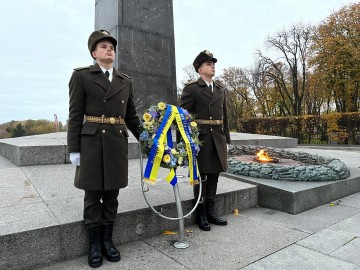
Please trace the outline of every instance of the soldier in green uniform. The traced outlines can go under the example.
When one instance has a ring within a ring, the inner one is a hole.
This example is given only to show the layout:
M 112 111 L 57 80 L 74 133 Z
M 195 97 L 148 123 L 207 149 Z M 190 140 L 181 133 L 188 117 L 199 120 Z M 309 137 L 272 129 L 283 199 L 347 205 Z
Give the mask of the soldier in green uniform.
M 128 183 L 128 133 L 127 128 L 138 138 L 138 127 L 139 121 L 134 104 L 132 81 L 130 77 L 114 69 L 113 65 L 115 57 L 117 41 L 110 33 L 104 30 L 93 31 L 88 40 L 88 48 L 92 57 L 97 62 L 93 65 L 75 69 L 69 83 L 69 114 L 67 138 L 68 142 L 68 150 L 72 164 L 76 166 L 75 187 L 85 190 L 84 203 L 84 221 L 89 235 L 89 247 L 88 262 L 91 267 L 98 267 L 102 265 L 103 255 L 110 261 L 115 262 L 120 260 L 120 253 L 114 245 L 112 238 L 113 227 L 117 214 L 119 189 L 127 187 Z
M 198 157 L 198 165 L 203 185 L 202 194 L 203 202 L 198 205 L 197 212 L 199 229 L 207 231 L 211 231 L 210 223 L 218 225 L 227 225 L 227 221 L 217 216 L 214 211 L 214 207 L 219 173 L 227 170 L 227 143 L 230 144 L 230 135 L 228 125 L 225 92 L 224 86 L 212 80 L 215 73 L 215 64 L 217 61 L 209 51 L 201 51 L 192 64 L 200 77 L 197 81 L 188 84 L 184 87 L 180 102 L 180 106 L 187 110 L 195 116 L 195 120 L 199 127 L 199 139 L 202 143 Z M 194 197 L 198 199 L 199 189 L 199 185 L 194 186 Z

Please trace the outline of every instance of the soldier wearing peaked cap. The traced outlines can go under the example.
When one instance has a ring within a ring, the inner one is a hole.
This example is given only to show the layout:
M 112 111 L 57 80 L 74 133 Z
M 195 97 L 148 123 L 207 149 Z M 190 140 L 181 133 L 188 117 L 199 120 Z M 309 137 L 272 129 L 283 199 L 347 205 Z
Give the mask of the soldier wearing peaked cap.
M 88 49 L 96 63 L 87 67 L 75 68 L 69 83 L 69 114 L 67 139 L 68 143 L 68 150 L 72 164 L 76 166 L 75 181 L 75 187 L 85 190 L 84 203 L 84 221 L 89 235 L 89 247 L 88 262 L 91 267 L 98 267 L 102 265 L 103 255 L 111 262 L 120 261 L 120 253 L 114 245 L 112 238 L 113 226 L 117 214 L 119 189 L 127 187 L 128 183 L 128 134 L 127 127 L 137 139 L 139 135 L 137 129 L 139 122 L 134 103 L 132 81 L 128 76 L 113 68 L 116 51 L 117 41 L 110 33 L 104 30 L 97 30 L 92 33 L 88 40 Z
M 193 62 L 194 69 L 201 77 L 195 82 L 189 83 L 184 87 L 180 102 L 180 106 L 187 110 L 194 115 L 199 128 L 199 139 L 202 143 L 199 154 L 197 159 L 202 182 L 203 184 L 202 195 L 204 203 L 199 203 L 197 210 L 198 225 L 201 230 L 210 231 L 211 228 L 209 223 L 219 225 L 227 225 L 227 221 L 221 218 L 216 215 L 214 209 L 219 173 L 227 170 L 227 144 L 231 143 L 228 125 L 225 91 L 224 87 L 220 84 L 211 80 L 215 74 L 215 64 L 218 60 L 207 50 L 199 53 Z M 199 185 L 194 186 L 194 196 L 196 200 L 199 195 Z

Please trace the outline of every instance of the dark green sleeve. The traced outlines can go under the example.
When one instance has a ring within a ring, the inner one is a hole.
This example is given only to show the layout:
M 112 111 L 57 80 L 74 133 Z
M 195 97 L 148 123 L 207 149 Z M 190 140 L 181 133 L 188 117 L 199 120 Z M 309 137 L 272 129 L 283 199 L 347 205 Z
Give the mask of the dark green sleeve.
M 67 144 L 69 153 L 76 152 L 81 152 L 80 145 L 81 130 L 83 125 L 85 102 L 85 92 L 84 87 L 81 76 L 78 71 L 74 71 L 69 82 L 69 115 L 67 137 Z

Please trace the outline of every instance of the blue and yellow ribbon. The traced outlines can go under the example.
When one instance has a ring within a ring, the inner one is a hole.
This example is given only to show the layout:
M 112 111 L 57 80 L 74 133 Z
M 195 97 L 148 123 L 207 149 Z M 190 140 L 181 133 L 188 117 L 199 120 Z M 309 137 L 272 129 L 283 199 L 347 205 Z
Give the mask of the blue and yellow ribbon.
M 197 166 L 195 144 L 191 136 L 191 129 L 188 124 L 188 122 L 181 108 L 167 104 L 166 111 L 159 128 L 154 138 L 154 142 L 150 152 L 144 174 L 144 181 L 152 185 L 155 184 L 156 179 L 164 153 L 165 146 L 173 147 L 172 137 L 170 128 L 173 121 L 175 118 L 179 130 L 185 144 L 185 148 L 188 156 L 190 183 L 192 185 L 198 183 L 199 172 Z M 165 180 L 174 186 L 177 182 L 176 172 L 173 167 Z

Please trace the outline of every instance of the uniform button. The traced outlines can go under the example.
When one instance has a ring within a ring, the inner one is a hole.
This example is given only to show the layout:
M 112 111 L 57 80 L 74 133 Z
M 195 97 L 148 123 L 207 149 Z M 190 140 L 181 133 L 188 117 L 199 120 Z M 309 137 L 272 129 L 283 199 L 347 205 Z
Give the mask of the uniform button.
M 211 115 L 209 118 L 212 119 Z
M 107 131 L 103 130 L 102 129 L 102 133 L 105 133 Z
M 122 103 L 124 103 L 124 100 L 122 100 Z
M 214 129 L 211 128 L 210 130 L 212 131 Z
M 122 130 L 120 130 L 120 133 L 122 133 Z
M 105 115 L 102 115 L 102 117 L 105 117 Z
M 106 101 L 107 100 L 102 101 L 105 103 Z

